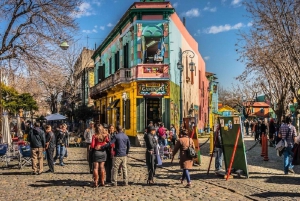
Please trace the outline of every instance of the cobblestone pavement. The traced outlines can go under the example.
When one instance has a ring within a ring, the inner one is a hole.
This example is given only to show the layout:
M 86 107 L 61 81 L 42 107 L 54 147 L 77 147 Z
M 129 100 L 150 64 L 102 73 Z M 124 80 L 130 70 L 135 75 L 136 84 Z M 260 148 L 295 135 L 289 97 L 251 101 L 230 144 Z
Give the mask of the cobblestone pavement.
M 178 164 L 177 156 L 172 166 L 169 159 L 164 160 L 163 167 L 157 170 L 156 180 L 157 186 L 146 186 L 146 169 L 144 161 L 144 148 L 136 147 L 132 147 L 128 164 L 129 168 L 129 186 L 107 187 L 100 187 L 96 189 L 91 188 L 92 175 L 88 173 L 88 167 L 85 158 L 85 148 L 69 148 L 69 157 L 65 162 L 65 167 L 55 166 L 56 174 L 31 175 L 31 167 L 27 166 L 20 170 L 18 168 L 15 161 L 10 162 L 9 168 L 4 168 L 0 169 L 1 186 L 0 191 L 0 200 L 110 200 L 145 200 L 149 201 L 156 200 L 300 200 L 300 171 L 299 167 L 295 167 L 295 174 L 283 175 L 283 158 L 276 156 L 275 148 L 269 148 L 269 161 L 265 162 L 260 155 L 261 149 L 259 144 L 247 153 L 249 173 L 250 178 L 234 178 L 227 181 L 224 178 L 215 176 L 213 169 L 215 163 L 213 159 L 212 167 L 209 175 L 206 174 L 210 158 L 209 155 L 209 142 L 201 147 L 202 159 L 202 164 L 191 171 L 192 188 L 185 188 L 179 181 L 181 174 Z M 246 148 L 250 148 L 255 143 L 253 138 L 247 137 L 245 139 Z M 200 144 L 205 142 L 207 138 L 200 138 Z M 46 165 L 43 170 L 48 170 Z

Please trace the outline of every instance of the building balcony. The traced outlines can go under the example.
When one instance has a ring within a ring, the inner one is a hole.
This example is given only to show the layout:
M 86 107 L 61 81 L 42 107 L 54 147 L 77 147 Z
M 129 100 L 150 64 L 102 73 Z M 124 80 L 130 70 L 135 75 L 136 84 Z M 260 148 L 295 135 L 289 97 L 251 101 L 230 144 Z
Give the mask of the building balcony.
M 102 81 L 100 82 L 90 89 L 91 97 L 94 98 L 100 94 L 101 93 L 115 85 L 123 83 L 129 83 L 133 81 L 144 80 L 169 80 L 170 77 L 169 72 L 169 65 L 163 64 L 140 64 L 136 66 L 131 68 L 122 68 L 115 72 L 115 74 L 111 75 Z

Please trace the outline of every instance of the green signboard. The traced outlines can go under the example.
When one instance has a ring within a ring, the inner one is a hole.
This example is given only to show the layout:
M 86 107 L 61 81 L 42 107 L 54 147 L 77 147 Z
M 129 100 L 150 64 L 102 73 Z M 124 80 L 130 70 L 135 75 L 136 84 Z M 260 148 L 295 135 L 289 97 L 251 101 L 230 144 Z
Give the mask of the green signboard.
M 226 170 L 229 168 L 233 153 L 234 153 L 234 148 L 238 133 L 240 132 L 235 153 L 233 160 L 232 168 L 236 171 L 238 170 L 242 170 L 244 175 L 248 178 L 249 176 L 248 172 L 247 161 L 244 142 L 243 136 L 243 128 L 240 116 L 228 116 L 226 117 L 219 117 L 218 120 L 220 124 L 220 130 L 221 138 L 223 146 L 224 158 L 225 166 Z

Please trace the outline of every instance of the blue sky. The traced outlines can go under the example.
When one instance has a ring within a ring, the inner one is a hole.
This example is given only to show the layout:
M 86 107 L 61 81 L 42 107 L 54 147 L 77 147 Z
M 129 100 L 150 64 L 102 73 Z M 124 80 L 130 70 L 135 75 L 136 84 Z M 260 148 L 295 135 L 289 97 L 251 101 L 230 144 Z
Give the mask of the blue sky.
M 219 79 L 220 85 L 227 88 L 231 88 L 232 84 L 238 83 L 234 78 L 242 73 L 245 65 L 236 60 L 240 57 L 236 52 L 235 44 L 238 42 L 238 35 L 239 31 L 248 31 L 251 26 L 251 19 L 246 17 L 247 13 L 242 3 L 243 0 L 169 0 L 174 7 L 177 13 L 181 18 L 186 16 L 186 26 L 189 31 L 194 37 L 198 43 L 200 53 L 205 60 L 206 66 L 206 71 L 215 73 Z M 87 0 L 78 8 L 81 12 L 77 16 L 77 20 L 80 26 L 80 42 L 83 46 L 87 46 L 92 49 L 103 41 L 129 7 L 135 0 Z

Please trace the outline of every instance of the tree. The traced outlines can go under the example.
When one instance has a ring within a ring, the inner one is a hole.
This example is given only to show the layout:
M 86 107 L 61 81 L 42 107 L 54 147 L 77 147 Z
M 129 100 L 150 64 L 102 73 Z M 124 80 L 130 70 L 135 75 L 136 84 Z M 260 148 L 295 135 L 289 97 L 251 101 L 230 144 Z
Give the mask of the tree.
M 22 109 L 28 111 L 34 111 L 38 110 L 38 107 L 36 102 L 32 96 L 30 94 L 26 93 L 19 94 L 14 88 L 7 86 L 2 83 L 1 84 L 1 94 L 2 92 L 1 106 L 10 113 L 13 114 L 14 114 L 18 113 L 20 109 Z
M 40 65 L 47 59 L 48 55 L 52 52 L 54 47 L 56 47 L 64 40 L 72 40 L 72 34 L 79 28 L 75 20 L 75 16 L 78 11 L 77 7 L 81 4 L 81 0 L 50 0 L 46 1 L 26 0 L 2 0 L 0 3 L 0 21 L 1 25 L 0 34 L 0 60 L 10 66 L 25 66 L 29 70 L 35 70 L 46 66 Z M 12 61 L 14 65 L 10 65 Z
M 83 105 L 79 106 L 79 107 L 75 109 L 74 114 L 75 112 L 75 119 L 80 120 L 84 120 L 82 121 L 86 122 L 86 120 L 93 118 L 96 113 L 96 112 L 93 107 L 89 107 L 85 105 Z
M 252 81 L 266 94 L 270 97 L 272 104 L 271 104 L 278 118 L 284 115 L 290 101 L 294 96 L 298 101 L 299 106 L 300 100 L 298 93 L 300 85 L 299 81 L 300 71 L 300 65 L 299 61 L 300 55 L 300 40 L 299 23 L 300 5 L 298 1 L 290 0 L 252 0 L 244 2 L 252 22 L 252 26 L 249 32 L 245 33 L 241 33 L 241 40 L 239 41 L 237 51 L 241 54 L 240 61 L 245 62 L 246 66 L 243 74 L 237 78 L 242 81 Z

